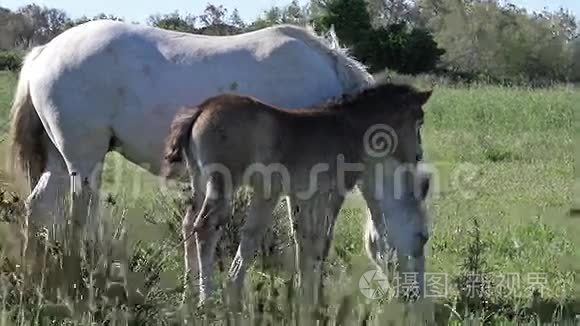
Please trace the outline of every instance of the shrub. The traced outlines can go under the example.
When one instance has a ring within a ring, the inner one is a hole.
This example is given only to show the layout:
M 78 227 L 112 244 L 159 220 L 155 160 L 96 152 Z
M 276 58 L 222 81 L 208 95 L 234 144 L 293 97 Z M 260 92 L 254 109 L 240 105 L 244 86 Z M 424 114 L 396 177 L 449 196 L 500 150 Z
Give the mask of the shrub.
M 5 70 L 16 71 L 20 69 L 22 62 L 22 55 L 14 51 L 0 51 L 0 70 Z
M 429 30 L 409 26 L 404 22 L 373 28 L 371 24 L 371 18 L 366 8 L 366 2 L 362 0 L 337 0 L 328 2 L 325 14 L 315 18 L 312 22 L 318 32 L 324 32 L 334 25 L 337 37 L 348 47 L 351 48 L 354 56 L 368 66 L 370 71 L 374 73 L 388 68 L 404 74 L 416 74 L 430 72 L 435 69 L 445 51 L 438 46 Z

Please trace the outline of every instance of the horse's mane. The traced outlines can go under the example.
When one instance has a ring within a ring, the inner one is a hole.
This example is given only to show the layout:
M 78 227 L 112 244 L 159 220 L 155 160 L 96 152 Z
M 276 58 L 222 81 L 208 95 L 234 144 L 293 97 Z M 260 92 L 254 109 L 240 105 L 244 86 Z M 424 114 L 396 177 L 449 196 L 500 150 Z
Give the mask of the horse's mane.
M 341 110 L 346 107 L 348 107 L 355 102 L 368 97 L 372 97 L 378 94 L 386 98 L 390 98 L 394 103 L 403 96 L 413 94 L 417 92 L 416 88 L 410 85 L 402 84 L 397 84 L 387 81 L 381 81 L 367 87 L 354 94 L 344 94 L 339 97 L 331 99 L 318 108 L 322 110 Z
M 286 24 L 278 25 L 271 28 L 285 35 L 296 38 L 301 40 L 311 47 L 332 58 L 335 64 L 336 72 L 344 90 L 347 93 L 353 93 L 369 85 L 374 84 L 374 79 L 372 75 L 368 73 L 367 67 L 349 54 L 349 49 L 341 46 L 332 26 L 330 30 L 326 35 L 320 36 L 316 33 L 314 27 L 309 25 L 305 28 Z

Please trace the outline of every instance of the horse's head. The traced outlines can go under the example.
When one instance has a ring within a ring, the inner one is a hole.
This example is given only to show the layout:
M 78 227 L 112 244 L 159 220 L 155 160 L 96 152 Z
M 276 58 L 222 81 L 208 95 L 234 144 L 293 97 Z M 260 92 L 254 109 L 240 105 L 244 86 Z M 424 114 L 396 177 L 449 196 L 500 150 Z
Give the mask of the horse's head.
M 423 160 L 423 153 L 421 133 L 421 128 L 423 124 L 425 105 L 431 96 L 433 91 L 424 91 L 424 92 L 412 90 L 408 94 L 402 95 L 397 101 L 401 108 L 399 121 L 393 123 L 392 126 L 396 131 L 400 145 L 394 148 L 396 157 L 397 155 L 400 161 L 408 163 Z
M 380 83 L 370 87 L 358 94 L 346 96 L 344 107 L 350 115 L 354 117 L 358 127 L 367 128 L 365 137 L 369 137 L 375 144 L 387 146 L 384 150 L 378 150 L 383 154 L 394 154 L 402 162 L 408 163 L 422 160 L 423 156 L 422 141 L 420 131 L 423 124 L 424 106 L 431 96 L 433 91 L 418 91 L 413 86 L 388 83 Z
M 416 160 L 422 151 L 419 130 L 423 120 L 424 106 L 430 97 L 431 91 L 421 92 L 407 86 L 380 85 L 368 91 L 365 110 L 373 110 L 367 113 L 376 123 L 372 124 L 364 138 L 366 155 L 371 158 L 372 168 L 381 170 L 383 174 L 376 179 L 381 193 L 375 195 L 381 202 L 386 221 L 390 245 L 397 251 L 402 271 L 417 273 L 421 287 L 424 270 L 424 248 L 429 238 L 429 217 L 424 203 L 430 188 L 431 174 L 425 169 L 429 166 Z

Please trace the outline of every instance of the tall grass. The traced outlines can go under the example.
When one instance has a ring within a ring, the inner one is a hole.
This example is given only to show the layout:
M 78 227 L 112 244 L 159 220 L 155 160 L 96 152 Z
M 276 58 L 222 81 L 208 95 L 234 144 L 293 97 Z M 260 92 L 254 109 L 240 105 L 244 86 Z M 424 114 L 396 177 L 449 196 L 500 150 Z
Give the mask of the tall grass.
M 458 325 L 468 323 L 510 324 L 548 322 L 575 324 L 575 314 L 580 313 L 580 284 L 575 274 L 580 268 L 580 223 L 568 214 L 573 193 L 575 135 L 573 115 L 580 97 L 576 89 L 564 86 L 547 89 L 507 88 L 484 85 L 465 87 L 438 86 L 427 108 L 424 135 L 427 160 L 434 163 L 437 174 L 437 190 L 430 202 L 433 221 L 427 268 L 430 273 L 440 273 L 445 279 L 444 294 L 412 305 L 392 300 L 369 300 L 359 292 L 359 280 L 362 274 L 374 268 L 363 251 L 362 238 L 366 209 L 359 195 L 353 194 L 342 209 L 326 276 L 328 306 L 308 315 L 292 285 L 292 254 L 284 212 L 281 207 L 276 215 L 277 222 L 265 240 L 249 278 L 246 291 L 246 308 L 241 317 L 245 324 L 293 324 L 316 317 L 321 323 L 346 325 L 423 324 L 428 320 L 436 324 Z M 81 262 L 86 293 L 79 302 L 65 296 L 62 265 L 67 258 L 58 246 L 50 248 L 38 262 L 46 262 L 33 277 L 24 273 L 27 268 L 19 258 L 19 223 L 23 217 L 22 201 L 6 191 L 1 194 L 0 219 L 5 221 L 0 227 L 0 325 L 36 325 L 40 324 L 85 325 L 90 323 L 113 325 L 169 325 L 209 323 L 229 319 L 231 324 L 236 317 L 219 304 L 210 313 L 198 311 L 193 300 L 181 310 L 180 305 L 183 273 L 180 222 L 184 205 L 177 192 L 161 196 L 157 179 L 113 154 L 108 157 L 103 178 L 104 183 L 103 218 L 109 225 L 102 237 L 104 241 Z M 244 216 L 248 198 L 240 198 L 235 212 L 238 222 L 231 225 L 219 251 L 223 262 L 216 267 L 227 270 L 237 240 L 237 226 Z M 16 79 L 12 74 L 0 72 L 0 126 L 5 124 Z M 9 180 L 0 173 L 1 189 L 10 189 Z M 215 276 L 222 284 L 225 272 Z

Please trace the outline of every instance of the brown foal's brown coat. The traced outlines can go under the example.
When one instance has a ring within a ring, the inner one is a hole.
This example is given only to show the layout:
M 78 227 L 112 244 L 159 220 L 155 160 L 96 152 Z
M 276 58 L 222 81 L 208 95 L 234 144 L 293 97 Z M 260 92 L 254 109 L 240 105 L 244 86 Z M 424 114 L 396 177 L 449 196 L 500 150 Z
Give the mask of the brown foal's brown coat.
M 197 232 L 197 251 L 213 252 L 219 234 L 214 231 L 227 221 L 229 202 L 238 186 L 247 185 L 254 189 L 257 201 L 262 201 L 255 210 L 261 214 L 271 214 L 272 198 L 266 198 L 263 179 L 254 177 L 246 179 L 245 172 L 255 164 L 283 166 L 289 173 L 290 186 L 277 174 L 269 175 L 272 186 L 270 195 L 276 199 L 283 194 L 293 196 L 311 187 L 311 172 L 316 165 L 322 163 L 327 167 L 325 171 L 317 174 L 316 193 L 326 197 L 322 201 L 320 195 L 312 195 L 314 205 L 334 205 L 327 214 L 336 215 L 344 197 L 344 192 L 351 190 L 363 171 L 348 172 L 343 176 L 339 175 L 338 157 L 342 155 L 342 163 L 366 163 L 369 159 L 363 141 L 368 128 L 378 124 L 386 124 L 396 132 L 398 144 L 389 155 L 400 163 L 415 164 L 417 140 L 416 122 L 423 119 L 423 104 L 430 98 L 431 92 L 419 92 L 409 86 L 389 84 L 381 84 L 368 89 L 356 95 L 344 97 L 338 101 L 318 108 L 291 110 L 273 107 L 253 98 L 228 94 L 211 98 L 198 106 L 184 109 L 175 117 L 166 144 L 164 171 L 165 176 L 173 176 L 182 163 L 187 163 L 191 176 L 205 175 L 211 185 L 195 181 L 191 182 L 207 195 L 191 230 Z M 226 168 L 232 179 L 234 189 L 225 189 L 223 177 L 205 169 L 212 164 L 219 164 Z M 203 271 L 203 264 L 212 264 L 211 260 L 203 261 L 204 257 L 200 252 L 198 262 Z M 329 248 L 319 249 L 318 256 L 327 254 Z M 217 196 L 210 200 L 209 192 Z M 331 228 L 336 216 L 331 216 Z M 309 198 L 299 200 L 308 204 Z M 191 212 L 186 219 L 193 219 Z
M 291 170 L 304 168 L 311 169 L 314 164 L 322 162 L 329 163 L 335 162 L 338 155 L 342 153 L 347 163 L 365 162 L 365 157 L 363 142 L 363 135 L 372 125 L 382 123 L 397 128 L 402 124 L 411 124 L 423 118 L 422 105 L 430 98 L 431 92 L 418 92 L 411 87 L 406 85 L 384 84 L 367 90 L 357 95 L 345 96 L 341 100 L 319 108 L 287 109 L 273 107 L 254 98 L 230 94 L 220 95 L 209 99 L 196 107 L 182 109 L 175 117 L 166 144 L 164 175 L 169 176 L 173 174 L 176 163 L 182 163 L 184 150 L 189 150 L 191 136 L 202 142 L 205 151 L 211 152 L 203 159 L 207 162 L 221 163 L 232 168 L 246 167 L 253 163 L 279 163 Z M 391 156 L 403 163 L 415 162 L 414 145 L 409 142 L 408 146 L 397 146 Z M 400 135 L 397 129 L 398 141 L 406 141 L 405 135 Z M 353 180 L 349 179 L 347 185 L 354 186 Z

